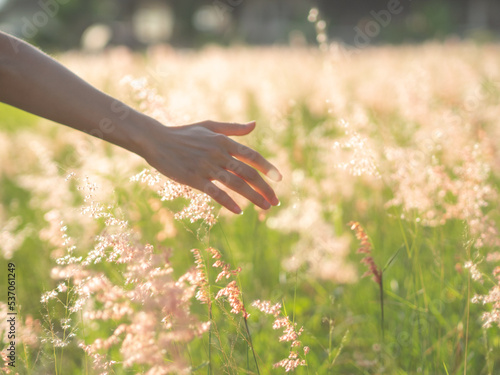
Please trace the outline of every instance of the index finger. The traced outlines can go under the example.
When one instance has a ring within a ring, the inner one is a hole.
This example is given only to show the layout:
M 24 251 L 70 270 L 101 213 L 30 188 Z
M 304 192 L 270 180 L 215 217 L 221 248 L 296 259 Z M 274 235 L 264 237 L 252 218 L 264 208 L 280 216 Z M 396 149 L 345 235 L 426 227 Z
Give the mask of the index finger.
M 231 139 L 229 139 L 230 143 L 228 150 L 230 154 L 234 157 L 258 170 L 272 180 L 278 182 L 282 180 L 282 176 L 276 167 L 265 159 L 264 157 L 254 150 L 250 148 Z

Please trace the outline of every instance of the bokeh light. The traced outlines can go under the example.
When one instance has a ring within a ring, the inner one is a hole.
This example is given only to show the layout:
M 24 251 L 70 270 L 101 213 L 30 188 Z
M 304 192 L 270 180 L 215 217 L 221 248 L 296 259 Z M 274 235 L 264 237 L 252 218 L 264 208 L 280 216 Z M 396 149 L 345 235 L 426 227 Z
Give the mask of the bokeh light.
M 110 27 L 106 25 L 102 24 L 94 24 L 87 28 L 84 32 L 82 36 L 81 43 L 83 49 L 91 51 L 97 51 L 101 50 L 106 47 L 111 39 L 112 35 L 112 31 Z
M 168 5 L 161 3 L 153 2 L 140 7 L 134 15 L 133 20 L 133 27 L 135 35 L 139 41 L 148 44 L 158 43 L 168 41 L 172 36 L 174 25 L 174 18 L 172 10 Z
M 203 6 L 198 9 L 193 16 L 193 25 L 196 30 L 203 32 L 220 32 L 228 23 L 229 17 L 222 17 L 218 14 L 217 9 L 213 6 Z

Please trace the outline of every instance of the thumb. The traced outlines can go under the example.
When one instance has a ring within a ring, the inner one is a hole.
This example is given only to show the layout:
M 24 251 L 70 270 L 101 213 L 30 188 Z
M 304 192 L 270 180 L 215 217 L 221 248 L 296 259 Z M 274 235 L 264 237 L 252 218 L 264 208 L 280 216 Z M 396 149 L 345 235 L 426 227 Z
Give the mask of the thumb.
M 240 136 L 248 134 L 253 131 L 256 125 L 256 121 L 252 121 L 245 124 L 231 123 L 215 122 L 209 121 L 204 124 L 204 127 L 214 132 L 226 135 L 227 136 Z

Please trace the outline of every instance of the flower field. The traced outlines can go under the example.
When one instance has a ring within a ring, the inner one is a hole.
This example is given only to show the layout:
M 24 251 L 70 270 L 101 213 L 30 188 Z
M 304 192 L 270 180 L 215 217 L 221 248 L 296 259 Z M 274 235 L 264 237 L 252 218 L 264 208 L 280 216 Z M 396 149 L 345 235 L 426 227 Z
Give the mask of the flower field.
M 157 46 L 141 54 L 118 48 L 95 56 L 69 52 L 57 58 L 95 86 L 172 127 L 208 119 L 237 122 L 258 121 L 255 132 L 237 140 L 255 149 L 280 169 L 284 180 L 273 184 L 282 205 L 263 212 L 235 195 L 245 214 L 233 215 L 199 192 L 165 179 L 135 155 L 84 134 L 0 104 L 0 274 L 15 273 L 15 367 L 10 366 L 8 277 L 2 276 L 0 300 L 1 370 L 7 374 L 267 374 L 293 372 L 300 374 L 497 374 L 500 370 L 500 46 L 450 42 L 409 46 L 367 48 L 352 52 L 332 43 L 328 49 L 291 48 L 207 47 L 197 52 Z

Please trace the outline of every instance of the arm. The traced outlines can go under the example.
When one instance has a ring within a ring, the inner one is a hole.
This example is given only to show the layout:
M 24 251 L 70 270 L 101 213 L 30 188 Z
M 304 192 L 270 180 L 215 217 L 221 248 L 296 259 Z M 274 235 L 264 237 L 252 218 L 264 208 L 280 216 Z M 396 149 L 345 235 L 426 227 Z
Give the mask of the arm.
M 152 118 L 138 112 L 91 86 L 53 59 L 32 46 L 0 31 L 0 101 L 45 118 L 85 132 L 124 148 L 141 156 L 152 166 L 171 179 L 205 192 L 232 212 L 237 213 L 242 211 L 228 194 L 211 182 L 217 180 L 262 208 L 267 209 L 279 202 L 273 190 L 255 169 L 260 171 L 275 181 L 282 180 L 278 170 L 255 151 L 232 140 L 228 136 L 249 134 L 254 128 L 256 123 L 232 124 L 209 121 L 177 127 L 166 127 Z

